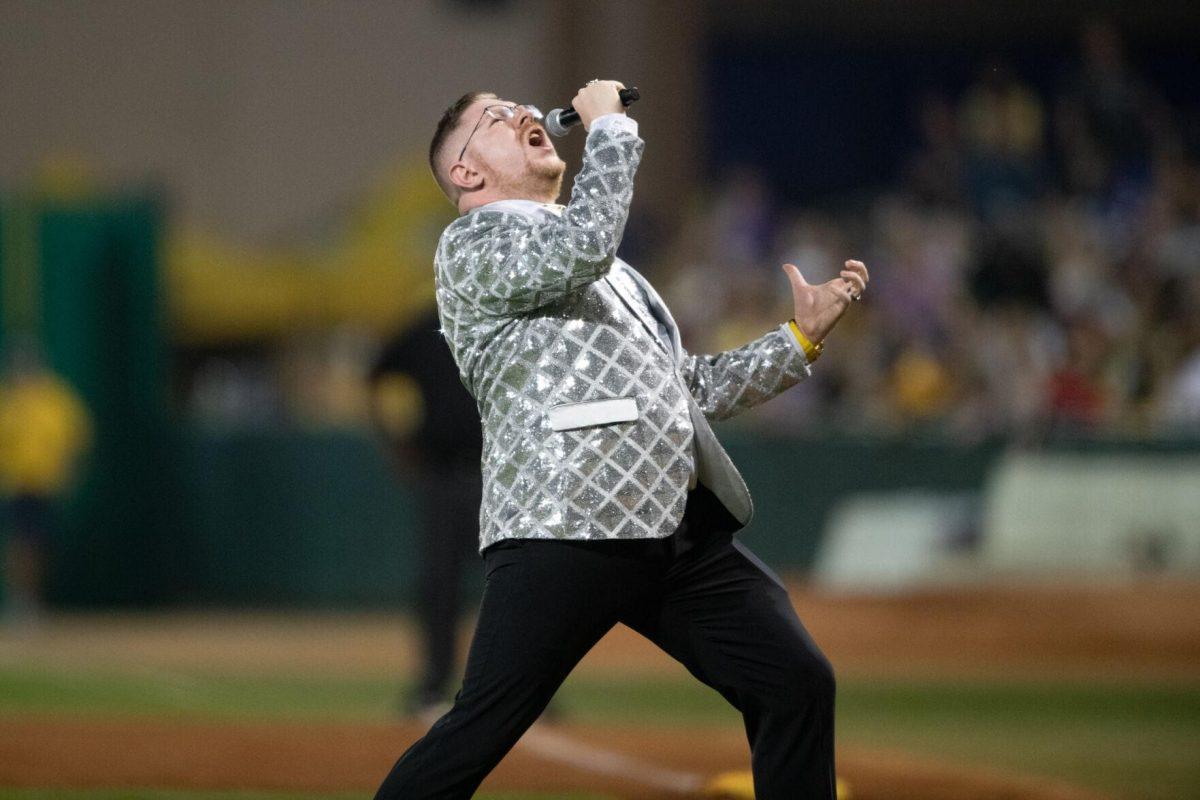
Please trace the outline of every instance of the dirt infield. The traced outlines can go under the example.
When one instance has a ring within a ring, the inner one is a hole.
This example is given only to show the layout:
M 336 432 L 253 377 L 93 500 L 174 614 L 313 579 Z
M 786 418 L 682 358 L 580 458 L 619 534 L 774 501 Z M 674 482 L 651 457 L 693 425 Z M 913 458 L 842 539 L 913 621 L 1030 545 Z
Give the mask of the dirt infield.
M 1200 669 L 1200 582 L 1132 581 L 1107 585 L 1067 583 L 951 589 L 896 596 L 824 594 L 796 584 L 790 591 L 802 620 L 843 677 L 1079 677 L 1194 681 Z M 397 614 L 321 615 L 176 612 L 140 615 L 71 615 L 52 620 L 44 635 L 27 639 L 0 639 L 0 660 L 27 659 L 60 665 L 131 666 L 147 669 L 196 669 L 235 673 L 325 673 L 391 677 L 414 670 L 415 636 L 407 619 Z M 682 675 L 682 668 L 632 631 L 618 625 L 577 667 L 578 674 Z
M 213 724 L 177 723 L 154 720 L 32 720 L 0 720 L 0 785 L 80 788 L 126 786 L 219 789 L 249 788 L 279 790 L 373 790 L 398 754 L 425 729 L 414 725 Z M 1101 796 L 1082 790 L 978 770 L 955 769 L 896 754 L 853 749 L 839 754 L 841 774 L 850 781 L 856 800 L 1095 800 Z M 630 754 L 664 768 L 710 776 L 724 770 L 745 769 L 748 757 L 742 735 L 729 729 L 681 731 L 589 726 L 561 731 L 575 742 Z M 551 761 L 530 753 L 520 743 L 484 785 L 493 790 L 597 791 L 632 800 L 683 800 L 698 793 L 648 787 L 644 782 Z
M 1200 583 L 1133 582 L 1106 586 L 1046 585 L 929 592 L 902 597 L 832 596 L 797 587 L 792 595 L 804 621 L 843 677 L 1131 678 L 1194 683 L 1200 671 Z M 425 729 L 419 724 L 296 722 L 206 722 L 153 717 L 112 719 L 69 715 L 16 715 L 0 720 L 0 786 L 227 788 L 370 791 L 399 753 Z M 73 615 L 56 618 L 39 635 L 0 639 L 0 663 L 142 670 L 203 670 L 241 674 L 321 673 L 394 677 L 414 667 L 410 633 L 399 615 L 172 614 L 166 615 Z M 1090 800 L 1100 795 L 1049 781 L 981 769 L 946 766 L 900 753 L 842 747 L 838 771 L 852 783 L 855 800 Z M 577 745 L 629 755 L 667 771 L 704 776 L 748 766 L 747 744 L 737 729 L 597 725 L 551 727 Z M 606 792 L 630 800 L 670 800 L 696 795 L 653 787 L 653 783 L 553 759 L 525 742 L 515 749 L 486 784 L 491 789 Z M 631 632 L 620 628 L 611 633 L 578 667 L 582 674 L 640 676 L 683 674 L 683 669 Z

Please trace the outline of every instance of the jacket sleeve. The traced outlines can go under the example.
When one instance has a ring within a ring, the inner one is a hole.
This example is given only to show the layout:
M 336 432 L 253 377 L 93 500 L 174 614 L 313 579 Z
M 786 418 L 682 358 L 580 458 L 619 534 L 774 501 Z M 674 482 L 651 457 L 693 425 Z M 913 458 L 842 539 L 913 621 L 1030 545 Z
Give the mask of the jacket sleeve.
M 625 225 L 632 196 L 634 176 L 645 144 L 630 125 L 593 126 L 587 138 L 581 169 L 575 180 L 570 201 L 559 218 L 541 223 L 513 213 L 483 209 L 467 214 L 450 226 L 439 243 L 437 261 L 440 283 L 484 316 L 507 316 L 531 312 L 604 276 L 611 266 Z
M 726 419 L 769 400 L 810 375 L 810 367 L 799 344 L 785 325 L 741 347 L 714 355 L 685 355 L 680 365 L 680 370 L 686 384 L 706 418 L 712 421 Z

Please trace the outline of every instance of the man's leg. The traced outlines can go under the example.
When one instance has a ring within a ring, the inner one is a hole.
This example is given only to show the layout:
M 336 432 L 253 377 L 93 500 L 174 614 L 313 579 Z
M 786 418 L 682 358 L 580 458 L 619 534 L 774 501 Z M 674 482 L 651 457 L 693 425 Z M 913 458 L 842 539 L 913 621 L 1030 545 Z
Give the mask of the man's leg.
M 430 467 L 421 482 L 423 517 L 418 607 L 424 643 L 424 665 L 420 684 L 408 703 L 409 710 L 420 711 L 443 702 L 453 679 L 456 665 L 457 628 L 462 604 L 462 573 L 465 563 L 473 557 L 478 541 L 478 515 L 480 480 L 477 462 L 464 469 L 456 466 Z
M 52 523 L 52 514 L 50 498 L 31 494 L 20 494 L 11 503 L 12 526 L 7 539 L 3 561 L 7 586 L 7 607 L 5 611 L 5 621 L 18 627 L 33 627 L 37 625 L 42 611 L 45 564 Z M 0 525 L 0 538 L 3 538 L 3 529 Z
M 485 553 L 486 584 L 475 634 L 468 657 L 464 682 L 452 709 L 399 759 L 376 794 L 377 800 L 467 799 L 536 719 L 573 667 L 624 613 L 630 601 L 647 584 L 639 555 L 648 545 L 643 543 L 522 540 L 498 544 Z
M 751 748 L 756 797 L 760 800 L 833 800 L 836 796 L 833 737 L 835 684 L 832 669 L 801 623 L 777 577 L 739 542 L 731 542 L 727 534 L 676 559 L 663 580 L 658 601 L 646 613 L 623 620 L 686 666 L 694 676 L 714 688 L 742 712 Z

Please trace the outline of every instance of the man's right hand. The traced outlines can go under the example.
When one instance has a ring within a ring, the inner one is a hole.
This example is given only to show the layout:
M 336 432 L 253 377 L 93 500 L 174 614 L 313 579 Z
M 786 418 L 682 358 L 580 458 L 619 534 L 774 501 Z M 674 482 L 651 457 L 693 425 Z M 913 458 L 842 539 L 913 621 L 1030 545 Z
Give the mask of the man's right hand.
M 573 98 L 571 105 L 578 114 L 585 129 L 590 130 L 591 124 L 594 120 L 607 114 L 616 113 L 625 113 L 625 108 L 620 99 L 618 91 L 626 87 L 618 81 L 598 80 L 582 87 Z
M 794 319 L 804 335 L 814 343 L 821 343 L 855 299 L 860 299 L 869 281 L 868 271 L 863 261 L 847 260 L 839 278 L 817 285 L 808 284 L 794 264 L 784 264 L 783 268 L 791 284 L 794 303 Z

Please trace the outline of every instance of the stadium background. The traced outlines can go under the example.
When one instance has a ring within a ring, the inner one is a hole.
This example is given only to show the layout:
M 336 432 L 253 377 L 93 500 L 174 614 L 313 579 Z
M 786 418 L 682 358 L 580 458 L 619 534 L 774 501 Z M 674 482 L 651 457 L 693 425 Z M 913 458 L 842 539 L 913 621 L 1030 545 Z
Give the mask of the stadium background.
M 88 406 L 95 435 L 54 537 L 47 623 L 37 632 L 1 634 L 0 711 L 12 735 L 0 759 L 0 781 L 16 786 L 354 790 L 372 785 L 368 774 L 341 785 L 203 781 L 139 774 L 38 773 L 31 765 L 70 749 L 70 727 L 111 713 L 153 724 L 165 717 L 381 724 L 412 661 L 404 620 L 413 585 L 411 489 L 397 483 L 369 429 L 365 371 L 381 342 L 428 306 L 432 247 L 451 212 L 428 177 L 424 153 L 437 115 L 461 92 L 481 85 L 550 108 L 591 76 L 615 76 L 644 92 L 636 111 L 649 146 L 622 255 L 663 289 L 694 352 L 741 343 L 788 314 L 779 262 L 795 261 L 811 281 L 829 277 L 842 256 L 861 256 L 873 269 L 872 295 L 834 335 L 814 381 L 721 430 L 758 501 L 750 545 L 798 584 L 799 607 L 843 675 L 841 735 L 866 792 L 885 752 L 1030 781 L 1001 791 L 1096 791 L 1119 797 L 1189 797 L 1200 793 L 1200 594 L 1200 105 L 1200 21 L 1189 4 L 613 2 L 421 0 L 407 3 L 0 3 L 0 348 L 31 335 Z M 583 722 L 645 730 L 689 724 L 736 734 L 736 721 L 635 643 L 618 639 L 585 665 L 565 701 Z M 169 643 L 191 638 L 209 646 L 176 652 Z M 398 753 L 405 730 L 378 733 Z M 581 136 L 559 147 L 577 165 Z M 623 718 L 603 698 L 625 697 Z

